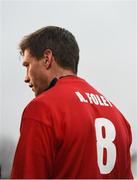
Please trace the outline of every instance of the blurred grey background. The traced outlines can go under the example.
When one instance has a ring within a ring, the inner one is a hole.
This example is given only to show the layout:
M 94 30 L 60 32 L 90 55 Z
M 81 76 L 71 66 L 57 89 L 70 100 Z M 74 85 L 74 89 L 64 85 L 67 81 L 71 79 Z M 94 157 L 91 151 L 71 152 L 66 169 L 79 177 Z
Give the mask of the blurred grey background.
M 78 42 L 80 49 L 80 58 L 79 71 L 78 75 L 84 78 L 88 81 L 95 87 L 103 93 L 118 107 L 128 120 L 132 128 L 133 140 L 131 149 L 132 157 L 132 167 L 134 175 L 137 179 L 137 138 L 136 93 L 136 0 L 115 0 L 111 1 L 87 0 L 79 1 L 81 0 L 44 0 L 22 0 L 18 1 L 8 0 L 2 0 L 0 3 L 0 71 L 0 165 L 2 168 L 2 178 L 8 178 L 11 170 L 11 166 L 16 146 L 19 136 L 20 121 L 22 112 L 24 108 L 31 99 L 34 98 L 33 94 L 23 81 L 24 77 L 25 69 L 23 68 L 18 49 L 18 44 L 24 35 L 28 34 L 44 26 L 51 25 L 61 26 L 71 31 L 75 36 Z

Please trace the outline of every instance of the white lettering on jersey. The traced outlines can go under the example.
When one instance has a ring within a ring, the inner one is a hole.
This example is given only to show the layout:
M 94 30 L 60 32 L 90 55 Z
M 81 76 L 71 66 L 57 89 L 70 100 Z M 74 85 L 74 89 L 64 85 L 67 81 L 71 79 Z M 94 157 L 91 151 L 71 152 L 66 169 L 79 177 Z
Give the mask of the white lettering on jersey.
M 98 105 L 99 103 L 95 95 L 91 93 L 85 93 L 87 96 L 91 104 L 91 101 L 93 103 L 94 101 L 94 104 Z
M 109 104 L 112 108 L 112 105 L 109 100 L 107 100 L 104 96 L 100 96 L 100 97 L 103 102 L 105 106 L 109 106 Z M 108 103 L 108 104 L 107 105 L 107 103 Z
M 95 121 L 95 127 L 97 142 L 97 150 L 98 164 L 100 171 L 101 174 L 106 174 L 110 173 L 113 169 L 115 165 L 116 159 L 116 148 L 114 143 L 113 142 L 115 139 L 116 135 L 116 131 L 114 126 L 112 122 L 109 120 L 105 118 L 97 118 Z M 106 149 L 106 160 L 105 164 L 103 161 L 104 157 L 104 152 Z M 105 131 L 105 137 L 103 137 L 102 127 Z
M 88 103 L 88 99 L 87 101 L 80 92 L 75 92 L 75 93 L 79 99 L 81 103 L 82 102 Z
M 79 99 L 80 101 L 80 102 L 84 103 L 88 103 L 102 106 L 108 106 L 112 107 L 112 106 L 111 102 L 104 97 L 104 96 L 96 94 L 85 92 L 85 94 L 83 95 L 78 91 L 76 92 L 75 93 Z M 87 100 L 85 97 L 86 94 Z

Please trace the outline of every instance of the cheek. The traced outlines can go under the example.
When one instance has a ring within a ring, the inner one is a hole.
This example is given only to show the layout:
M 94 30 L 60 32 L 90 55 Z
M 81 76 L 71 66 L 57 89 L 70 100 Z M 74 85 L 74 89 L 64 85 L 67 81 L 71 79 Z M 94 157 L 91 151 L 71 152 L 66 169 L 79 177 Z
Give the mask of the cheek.
M 35 78 L 35 77 L 37 73 L 37 69 L 35 67 L 31 66 L 30 67 L 28 73 L 30 77 L 31 78 Z
M 41 69 L 37 66 L 38 67 L 32 68 L 31 68 L 29 72 L 30 76 L 31 79 L 33 83 L 40 84 L 41 82 L 41 80 L 43 76 Z
M 29 76 L 32 77 L 33 77 L 34 71 L 33 73 L 33 69 L 30 68 L 29 71 Z

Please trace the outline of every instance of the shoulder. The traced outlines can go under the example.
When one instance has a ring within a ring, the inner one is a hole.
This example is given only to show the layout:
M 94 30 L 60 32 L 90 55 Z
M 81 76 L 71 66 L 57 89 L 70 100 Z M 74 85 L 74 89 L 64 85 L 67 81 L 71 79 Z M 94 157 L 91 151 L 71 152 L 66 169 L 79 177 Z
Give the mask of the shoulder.
M 22 120 L 24 121 L 25 119 L 28 120 L 38 121 L 45 124 L 46 122 L 46 124 L 50 124 L 50 113 L 49 106 L 44 101 L 43 102 L 41 98 L 34 98 L 25 108 L 22 115 Z
M 82 79 L 78 77 L 67 77 L 58 80 L 55 86 L 48 90 L 44 92 L 35 98 L 28 104 L 24 110 L 23 115 L 23 117 L 30 117 L 37 118 L 37 116 L 52 116 L 57 110 L 62 109 L 62 106 L 67 103 L 71 101 L 73 98 L 75 90 L 76 90 L 79 88 L 81 88 L 81 84 L 86 84 L 85 80 Z M 82 86 L 86 87 L 84 85 Z M 80 83 L 80 87 L 79 85 Z

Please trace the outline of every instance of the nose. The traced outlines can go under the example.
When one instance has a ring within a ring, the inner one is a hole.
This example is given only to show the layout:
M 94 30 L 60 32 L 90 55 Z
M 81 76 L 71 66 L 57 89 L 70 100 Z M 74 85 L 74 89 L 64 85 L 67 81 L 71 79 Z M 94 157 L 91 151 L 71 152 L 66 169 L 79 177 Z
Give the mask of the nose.
M 30 81 L 30 77 L 29 79 L 28 75 L 26 75 L 24 81 L 25 83 L 29 83 Z

